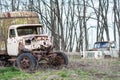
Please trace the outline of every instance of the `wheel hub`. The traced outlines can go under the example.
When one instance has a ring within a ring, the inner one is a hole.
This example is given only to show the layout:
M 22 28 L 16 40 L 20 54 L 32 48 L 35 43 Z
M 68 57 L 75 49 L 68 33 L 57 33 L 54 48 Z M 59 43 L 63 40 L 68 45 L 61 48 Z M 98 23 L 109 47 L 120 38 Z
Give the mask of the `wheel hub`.
M 23 69 L 29 69 L 30 65 L 30 59 L 26 57 L 22 59 L 21 59 L 20 63 L 20 67 Z

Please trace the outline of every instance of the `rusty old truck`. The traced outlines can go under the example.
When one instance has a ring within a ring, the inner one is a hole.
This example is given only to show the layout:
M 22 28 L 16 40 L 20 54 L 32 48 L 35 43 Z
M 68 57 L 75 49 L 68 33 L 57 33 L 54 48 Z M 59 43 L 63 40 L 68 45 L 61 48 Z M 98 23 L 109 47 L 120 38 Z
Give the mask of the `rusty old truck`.
M 45 33 L 44 26 L 41 24 L 39 22 L 38 14 L 34 12 L 24 11 L 19 11 L 17 12 L 9 12 L 1 13 L 0 16 L 0 66 L 4 66 L 13 65 L 17 66 L 20 70 L 27 71 L 32 71 L 36 70 L 39 66 L 46 67 L 55 67 L 66 66 L 68 63 L 68 59 L 67 55 L 63 52 L 59 51 L 54 51 L 52 41 L 49 36 Z

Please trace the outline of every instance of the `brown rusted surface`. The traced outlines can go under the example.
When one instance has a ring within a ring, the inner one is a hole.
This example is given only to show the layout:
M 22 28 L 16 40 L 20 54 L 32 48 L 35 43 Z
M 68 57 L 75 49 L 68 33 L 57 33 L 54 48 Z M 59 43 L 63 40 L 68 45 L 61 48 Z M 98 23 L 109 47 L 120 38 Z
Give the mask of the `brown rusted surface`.
M 7 51 L 5 50 L 0 50 L 0 55 L 7 55 Z
M 64 66 L 64 59 L 62 55 L 55 54 L 54 52 L 48 52 L 48 53 L 45 51 L 33 51 L 33 55 L 36 57 L 39 64 L 39 67 L 42 68 L 47 68 L 52 66 L 52 67 L 57 69 L 58 68 L 62 66 L 63 64 Z
M 25 17 L 31 18 L 29 17 L 38 17 L 37 13 L 28 11 L 15 11 L 13 12 L 7 12 L 0 14 L 0 19 L 4 19 L 15 18 L 24 18 L 22 17 L 26 18 Z
M 13 56 L 9 59 L 7 60 L 11 62 L 12 62 L 16 61 L 16 57 L 14 56 Z
M 4 67 L 5 66 L 5 62 L 4 61 L 0 61 L 0 67 Z
M 60 55 L 55 55 L 51 57 L 51 63 L 54 67 L 58 67 L 63 65 L 64 64 L 64 60 L 62 56 Z
M 28 70 L 30 67 L 31 63 L 29 58 L 27 57 L 25 57 L 21 59 L 20 64 L 20 68 L 23 70 Z

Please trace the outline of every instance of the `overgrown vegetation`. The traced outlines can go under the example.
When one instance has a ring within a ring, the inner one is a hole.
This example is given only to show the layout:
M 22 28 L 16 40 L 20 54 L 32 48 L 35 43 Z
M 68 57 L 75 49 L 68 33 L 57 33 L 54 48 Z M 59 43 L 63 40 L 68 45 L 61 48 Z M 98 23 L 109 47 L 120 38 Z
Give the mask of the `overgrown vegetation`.
M 75 71 L 70 69 L 64 68 L 59 70 L 49 69 L 37 71 L 36 73 L 28 74 L 30 73 L 21 72 L 17 69 L 13 67 L 4 67 L 6 68 L 1 68 L 0 71 L 0 80 L 34 80 L 32 79 L 37 80 L 75 80 L 80 78 L 81 77 L 83 78 L 80 80 L 84 79 L 82 80 L 86 79 L 90 79 L 88 77 L 90 76 L 85 72 L 80 69 L 78 69 Z
M 17 68 L 13 67 L 4 67 L 0 68 L 0 80 L 9 80 L 15 77 L 21 76 L 22 78 L 23 74 L 25 78 L 26 77 L 28 76 L 26 74 L 28 73 L 20 72 Z
M 18 70 L 17 68 L 13 67 L 1 67 L 0 70 L 0 80 L 119 80 L 120 76 L 120 60 L 116 59 L 111 59 L 95 60 L 91 60 L 93 59 L 87 60 L 80 59 L 78 60 L 71 61 L 73 60 L 71 60 L 67 68 L 63 68 L 58 70 L 49 68 L 47 69 L 41 69 L 41 68 L 37 71 L 35 73 L 29 74 L 31 73 L 26 73 Z

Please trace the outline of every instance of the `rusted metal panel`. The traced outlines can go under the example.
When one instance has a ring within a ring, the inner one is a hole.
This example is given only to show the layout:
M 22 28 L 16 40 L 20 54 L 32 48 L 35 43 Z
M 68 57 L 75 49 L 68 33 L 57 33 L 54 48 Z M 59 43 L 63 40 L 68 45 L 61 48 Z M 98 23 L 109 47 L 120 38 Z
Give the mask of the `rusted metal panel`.
M 39 23 L 39 19 L 38 14 L 34 12 L 24 11 L 16 11 L 14 12 L 9 12 L 1 13 L 0 16 L 0 51 L 6 50 L 6 43 L 8 35 L 7 36 L 8 32 L 8 29 L 10 25 L 21 24 L 38 24 Z
M 0 19 L 4 19 L 15 18 L 31 18 L 34 17 L 32 18 L 38 17 L 38 14 L 34 12 L 26 11 L 16 11 L 14 12 L 7 12 L 0 14 Z

